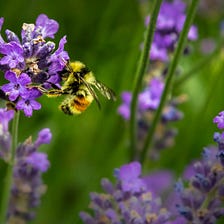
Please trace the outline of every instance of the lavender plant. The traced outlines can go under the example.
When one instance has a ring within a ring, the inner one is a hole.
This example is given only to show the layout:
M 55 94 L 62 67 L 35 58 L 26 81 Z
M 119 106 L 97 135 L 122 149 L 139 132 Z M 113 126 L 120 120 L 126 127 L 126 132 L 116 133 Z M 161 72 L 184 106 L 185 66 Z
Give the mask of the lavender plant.
M 68 53 L 63 49 L 66 42 L 66 36 L 62 37 L 59 43 L 58 49 L 55 50 L 55 43 L 51 41 L 46 41 L 47 37 L 53 39 L 55 34 L 58 30 L 59 26 L 55 20 L 49 19 L 46 15 L 42 14 L 38 16 L 35 24 L 30 24 L 24 23 L 22 27 L 21 36 L 21 41 L 19 38 L 14 32 L 7 29 L 5 32 L 8 43 L 0 36 L 0 53 L 2 56 L 0 60 L 0 69 L 5 73 L 5 79 L 9 81 L 9 83 L 3 85 L 1 88 L 5 93 L 9 100 L 14 103 L 17 110 L 23 110 L 26 116 L 28 117 L 32 116 L 33 110 L 40 110 L 41 104 L 35 100 L 43 94 L 38 89 L 33 87 L 35 85 L 40 85 L 46 89 L 50 88 L 52 84 L 60 86 L 61 79 L 59 73 L 64 67 L 66 62 L 69 58 Z M 2 27 L 4 19 L 0 18 L 0 30 Z
M 147 158 L 148 149 L 157 149 L 150 152 L 154 158 L 156 150 L 166 148 L 172 144 L 176 131 L 168 126 L 170 122 L 182 119 L 182 114 L 178 109 L 178 105 L 184 101 L 182 97 L 167 99 L 170 94 L 171 83 L 180 57 L 184 52 L 186 39 L 195 40 L 197 36 L 196 26 L 190 26 L 199 0 L 193 0 L 186 18 L 185 13 L 185 4 L 179 0 L 167 1 L 157 0 L 155 4 L 153 14 L 146 19 L 147 30 L 137 73 L 137 80 L 133 94 L 125 91 L 122 95 L 123 104 L 119 107 L 118 111 L 124 118 L 130 122 L 132 149 L 130 153 L 132 162 L 124 165 L 114 171 L 116 180 L 114 184 L 108 179 L 102 179 L 101 183 L 104 193 L 91 193 L 90 212 L 81 212 L 80 216 L 83 222 L 89 224 L 144 224 L 197 224 L 215 224 L 224 214 L 223 205 L 223 197 L 224 133 L 214 133 L 214 139 L 218 146 L 205 148 L 203 152 L 203 158 L 192 166 L 193 171 L 188 179 L 178 181 L 175 186 L 175 193 L 172 187 L 173 181 L 173 175 L 170 171 L 153 173 L 142 175 L 141 169 Z M 40 205 L 40 198 L 47 188 L 42 181 L 42 174 L 48 170 L 50 164 L 45 153 L 37 151 L 42 144 L 49 144 L 52 136 L 48 128 L 41 130 L 38 135 L 37 140 L 33 142 L 31 136 L 22 143 L 18 144 L 17 136 L 18 132 L 19 110 L 24 111 L 25 116 L 31 117 L 34 110 L 39 110 L 42 106 L 36 101 L 42 94 L 36 86 L 41 86 L 48 90 L 53 85 L 60 89 L 61 78 L 60 74 L 69 58 L 68 54 L 64 49 L 66 37 L 61 38 L 56 51 L 54 41 L 48 41 L 47 37 L 53 39 L 59 27 L 58 23 L 41 13 L 34 24 L 22 24 L 21 40 L 13 31 L 6 30 L 7 43 L 0 35 L 0 68 L 4 73 L 4 77 L 9 82 L 1 86 L 0 96 L 10 102 L 7 108 L 0 108 L 0 156 L 8 165 L 0 216 L 0 223 L 25 223 L 35 218 L 35 208 Z M 224 111 L 213 119 L 220 129 L 224 128 Z M 9 122 L 13 119 L 12 133 L 9 129 Z M 143 75 L 146 79 L 142 92 Z M 3 18 L 0 18 L 0 29 L 3 24 Z M 150 68 L 146 66 L 150 59 Z M 142 162 L 132 161 L 136 158 Z
M 179 212 L 188 222 L 193 223 L 214 223 L 221 218 L 224 217 L 223 198 L 223 179 L 224 181 L 223 157 L 224 147 L 223 149 L 224 142 L 223 133 L 215 132 L 214 135 L 214 140 L 218 146 L 216 147 L 206 147 L 203 151 L 201 160 L 193 164 L 192 169 L 193 170 L 186 183 L 180 180 L 176 185 L 176 190 L 178 195 L 177 208 Z M 219 115 L 214 118 L 214 123 L 217 123 L 218 129 L 223 129 L 224 112 L 220 112 Z
M 141 173 L 141 164 L 138 162 L 132 162 L 122 166 L 118 169 L 115 169 L 114 176 L 117 178 L 115 184 L 104 178 L 100 183 L 105 193 L 97 193 L 95 192 L 90 194 L 91 201 L 89 207 L 92 211 L 90 214 L 86 212 L 81 212 L 80 216 L 84 223 L 89 224 L 94 224 L 98 223 L 107 224 L 137 223 L 142 224 L 185 224 L 189 223 L 198 224 L 214 224 L 224 216 L 223 199 L 224 161 L 223 157 L 224 153 L 224 138 L 223 133 L 214 132 L 214 140 L 218 145 L 218 147 L 205 147 L 202 153 L 202 159 L 193 163 L 190 167 L 190 173 L 188 168 L 188 175 L 183 177 L 184 181 L 180 179 L 171 190 L 172 174 L 163 171 L 156 174 L 151 174 L 143 176 Z M 220 129 L 224 129 L 224 112 L 220 112 L 214 119 L 214 121 Z M 166 191 L 166 195 L 162 193 Z
M 35 24 L 23 23 L 21 34 L 21 39 L 13 32 L 9 30 L 5 30 L 7 42 L 0 35 L 0 70 L 4 72 L 4 77 L 9 82 L 1 86 L 1 98 L 10 102 L 9 107 L 0 109 L 0 156 L 8 165 L 8 169 L 5 181 L 5 187 L 2 196 L 2 202 L 0 218 L 0 223 L 25 223 L 35 217 L 35 213 L 34 208 L 40 205 L 40 197 L 45 191 L 46 187 L 42 181 L 42 174 L 48 170 L 49 166 L 49 162 L 46 153 L 38 152 L 38 148 L 43 144 L 49 144 L 52 136 L 51 131 L 47 128 L 39 132 L 37 140 L 33 142 L 31 137 L 19 144 L 17 138 L 18 133 L 19 115 L 20 110 L 24 111 L 25 116 L 31 117 L 34 110 L 40 110 L 41 104 L 35 100 L 43 94 L 36 87 L 38 84 L 47 89 L 54 85 L 60 86 L 61 79 L 58 73 L 65 67 L 65 61 L 69 59 L 68 53 L 63 49 L 66 42 L 66 36 L 62 37 L 59 43 L 58 49 L 55 50 L 55 42 L 45 40 L 48 38 L 54 39 L 54 34 L 58 31 L 59 25 L 55 20 L 49 19 L 46 15 L 42 14 L 38 16 Z M 11 134 L 8 128 L 9 121 L 14 118 L 13 129 Z M 0 17 L 0 30 L 2 27 L 4 19 Z
M 122 95 L 123 104 L 118 108 L 118 112 L 126 121 L 131 118 L 131 122 L 134 122 L 135 118 L 134 108 L 132 106 L 132 102 L 137 101 L 137 113 L 136 117 L 137 121 L 137 140 L 138 144 L 136 146 L 132 146 L 132 151 L 135 151 L 134 159 L 139 159 L 142 150 L 145 158 L 145 151 L 149 150 L 148 144 L 144 145 L 148 131 L 152 128 L 152 121 L 154 118 L 155 113 L 159 106 L 167 77 L 167 66 L 172 57 L 186 17 L 185 12 L 186 5 L 180 0 L 175 1 L 171 2 L 164 1 L 161 5 L 155 26 L 155 31 L 149 55 L 150 62 L 145 79 L 144 87 L 143 91 L 135 96 L 135 91 L 133 99 L 131 92 L 124 92 Z M 172 145 L 175 134 L 176 136 L 177 131 L 169 126 L 169 123 L 180 120 L 184 115 L 178 110 L 178 105 L 183 101 L 183 97 L 176 97 L 166 102 L 166 106 L 164 108 L 157 128 L 154 137 L 150 152 L 152 158 L 158 157 L 158 150 L 166 148 Z M 187 34 L 188 40 L 195 40 L 197 37 L 197 29 L 195 26 L 191 26 Z M 149 26 L 150 17 L 146 17 L 146 26 Z M 132 139 L 136 137 L 132 135 Z M 132 130 L 135 127 L 131 126 Z
M 7 108 L 0 108 L 1 119 L 0 120 L 0 156 L 4 161 L 8 163 L 12 171 L 9 183 L 9 194 L 9 198 L 6 198 L 6 205 L 2 204 L 1 210 L 2 220 L 1 222 L 3 223 L 6 216 L 7 223 L 25 223 L 29 220 L 33 219 L 35 216 L 34 208 L 36 208 L 40 203 L 40 199 L 41 195 L 45 192 L 45 186 L 42 182 L 42 174 L 48 170 L 49 166 L 49 162 L 46 154 L 42 152 L 38 152 L 38 148 L 43 144 L 49 144 L 52 136 L 51 132 L 48 128 L 44 129 L 39 132 L 37 140 L 33 143 L 31 137 L 16 146 L 15 155 L 12 155 L 12 138 L 16 136 L 12 136 L 8 128 L 10 120 L 12 120 L 14 116 L 15 112 L 12 110 L 7 111 Z M 7 192 L 2 192 L 4 193 L 3 197 L 7 195 Z M 2 212 L 6 212 L 7 210 L 7 215 Z

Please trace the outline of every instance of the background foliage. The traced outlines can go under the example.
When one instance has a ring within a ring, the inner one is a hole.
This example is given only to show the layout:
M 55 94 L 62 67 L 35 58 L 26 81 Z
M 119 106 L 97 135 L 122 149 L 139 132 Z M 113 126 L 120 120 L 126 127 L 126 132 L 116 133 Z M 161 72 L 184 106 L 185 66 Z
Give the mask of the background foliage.
M 42 199 L 42 204 L 37 214 L 37 219 L 31 223 L 80 223 L 78 212 L 87 208 L 89 200 L 89 191 L 100 191 L 100 179 L 105 176 L 112 177 L 113 169 L 127 162 L 129 139 L 128 124 L 123 121 L 116 112 L 117 108 L 120 103 L 120 93 L 124 90 L 131 90 L 134 84 L 136 65 L 138 60 L 140 45 L 143 39 L 144 27 L 144 17 L 150 10 L 149 4 L 135 0 L 110 0 L 106 1 L 98 0 L 51 0 L 9 0 L 0 2 L 0 15 L 5 18 L 3 30 L 7 28 L 19 33 L 23 22 L 33 23 L 40 13 L 44 13 L 59 22 L 60 29 L 56 37 L 58 41 L 66 33 L 68 42 L 66 48 L 72 60 L 80 60 L 87 64 L 94 72 L 97 78 L 115 90 L 118 99 L 115 103 L 107 102 L 102 98 L 102 110 L 99 111 L 95 102 L 85 113 L 79 116 L 66 116 L 57 109 L 58 105 L 62 99 L 49 99 L 45 97 L 41 97 L 42 110 L 35 112 L 31 118 L 20 117 L 19 138 L 21 142 L 32 133 L 34 139 L 39 130 L 45 127 L 49 127 L 53 134 L 53 139 L 51 144 L 42 148 L 48 152 L 51 167 L 44 177 L 44 181 L 48 187 L 47 192 Z M 188 79 L 183 84 L 175 86 L 174 94 L 186 93 L 189 99 L 181 107 L 186 117 L 177 125 L 179 133 L 176 139 L 176 145 L 172 148 L 162 152 L 160 161 L 150 163 L 149 170 L 166 168 L 173 170 L 178 177 L 185 165 L 195 158 L 199 157 L 202 148 L 213 142 L 212 136 L 216 126 L 212 122 L 213 117 L 220 111 L 224 109 L 223 93 L 224 79 L 224 52 L 219 51 L 209 62 L 202 66 Z M 206 12 L 202 6 L 198 12 L 194 23 L 199 27 L 199 40 L 191 46 L 191 52 L 190 56 L 182 58 L 180 68 L 183 73 L 190 71 L 200 60 L 206 57 L 201 51 L 201 42 L 206 38 L 212 38 L 216 44 L 220 37 L 220 23 L 223 17 L 222 12 L 215 9 L 217 2 Z M 0 172 L 2 182 L 6 167 L 1 161 Z

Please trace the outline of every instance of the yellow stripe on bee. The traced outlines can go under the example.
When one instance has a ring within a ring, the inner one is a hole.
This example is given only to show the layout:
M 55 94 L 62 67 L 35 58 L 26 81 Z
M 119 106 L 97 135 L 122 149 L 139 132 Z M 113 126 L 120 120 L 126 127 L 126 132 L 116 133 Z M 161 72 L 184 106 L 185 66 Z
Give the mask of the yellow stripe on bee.
M 80 70 L 85 67 L 86 67 L 84 63 L 83 65 L 83 63 L 79 61 L 74 61 L 76 62 L 70 62 L 70 64 L 69 64 L 74 72 L 82 71 Z

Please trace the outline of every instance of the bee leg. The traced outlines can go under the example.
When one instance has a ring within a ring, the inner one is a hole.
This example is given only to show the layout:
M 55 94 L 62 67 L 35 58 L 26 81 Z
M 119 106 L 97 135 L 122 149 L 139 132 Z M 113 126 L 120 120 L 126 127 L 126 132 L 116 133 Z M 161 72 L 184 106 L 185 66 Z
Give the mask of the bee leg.
M 55 97 L 60 96 L 64 94 L 64 91 L 60 89 L 53 89 L 51 90 L 46 90 L 48 91 L 43 94 L 45 94 L 49 97 Z

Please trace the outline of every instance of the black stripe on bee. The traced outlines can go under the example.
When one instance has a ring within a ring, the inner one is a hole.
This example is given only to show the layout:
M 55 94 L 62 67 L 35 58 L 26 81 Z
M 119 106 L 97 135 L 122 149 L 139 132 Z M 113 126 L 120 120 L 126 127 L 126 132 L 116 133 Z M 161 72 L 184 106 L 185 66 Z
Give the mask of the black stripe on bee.
M 83 67 L 79 72 L 76 72 L 74 73 L 80 76 L 83 77 L 88 73 L 91 71 L 88 67 Z

